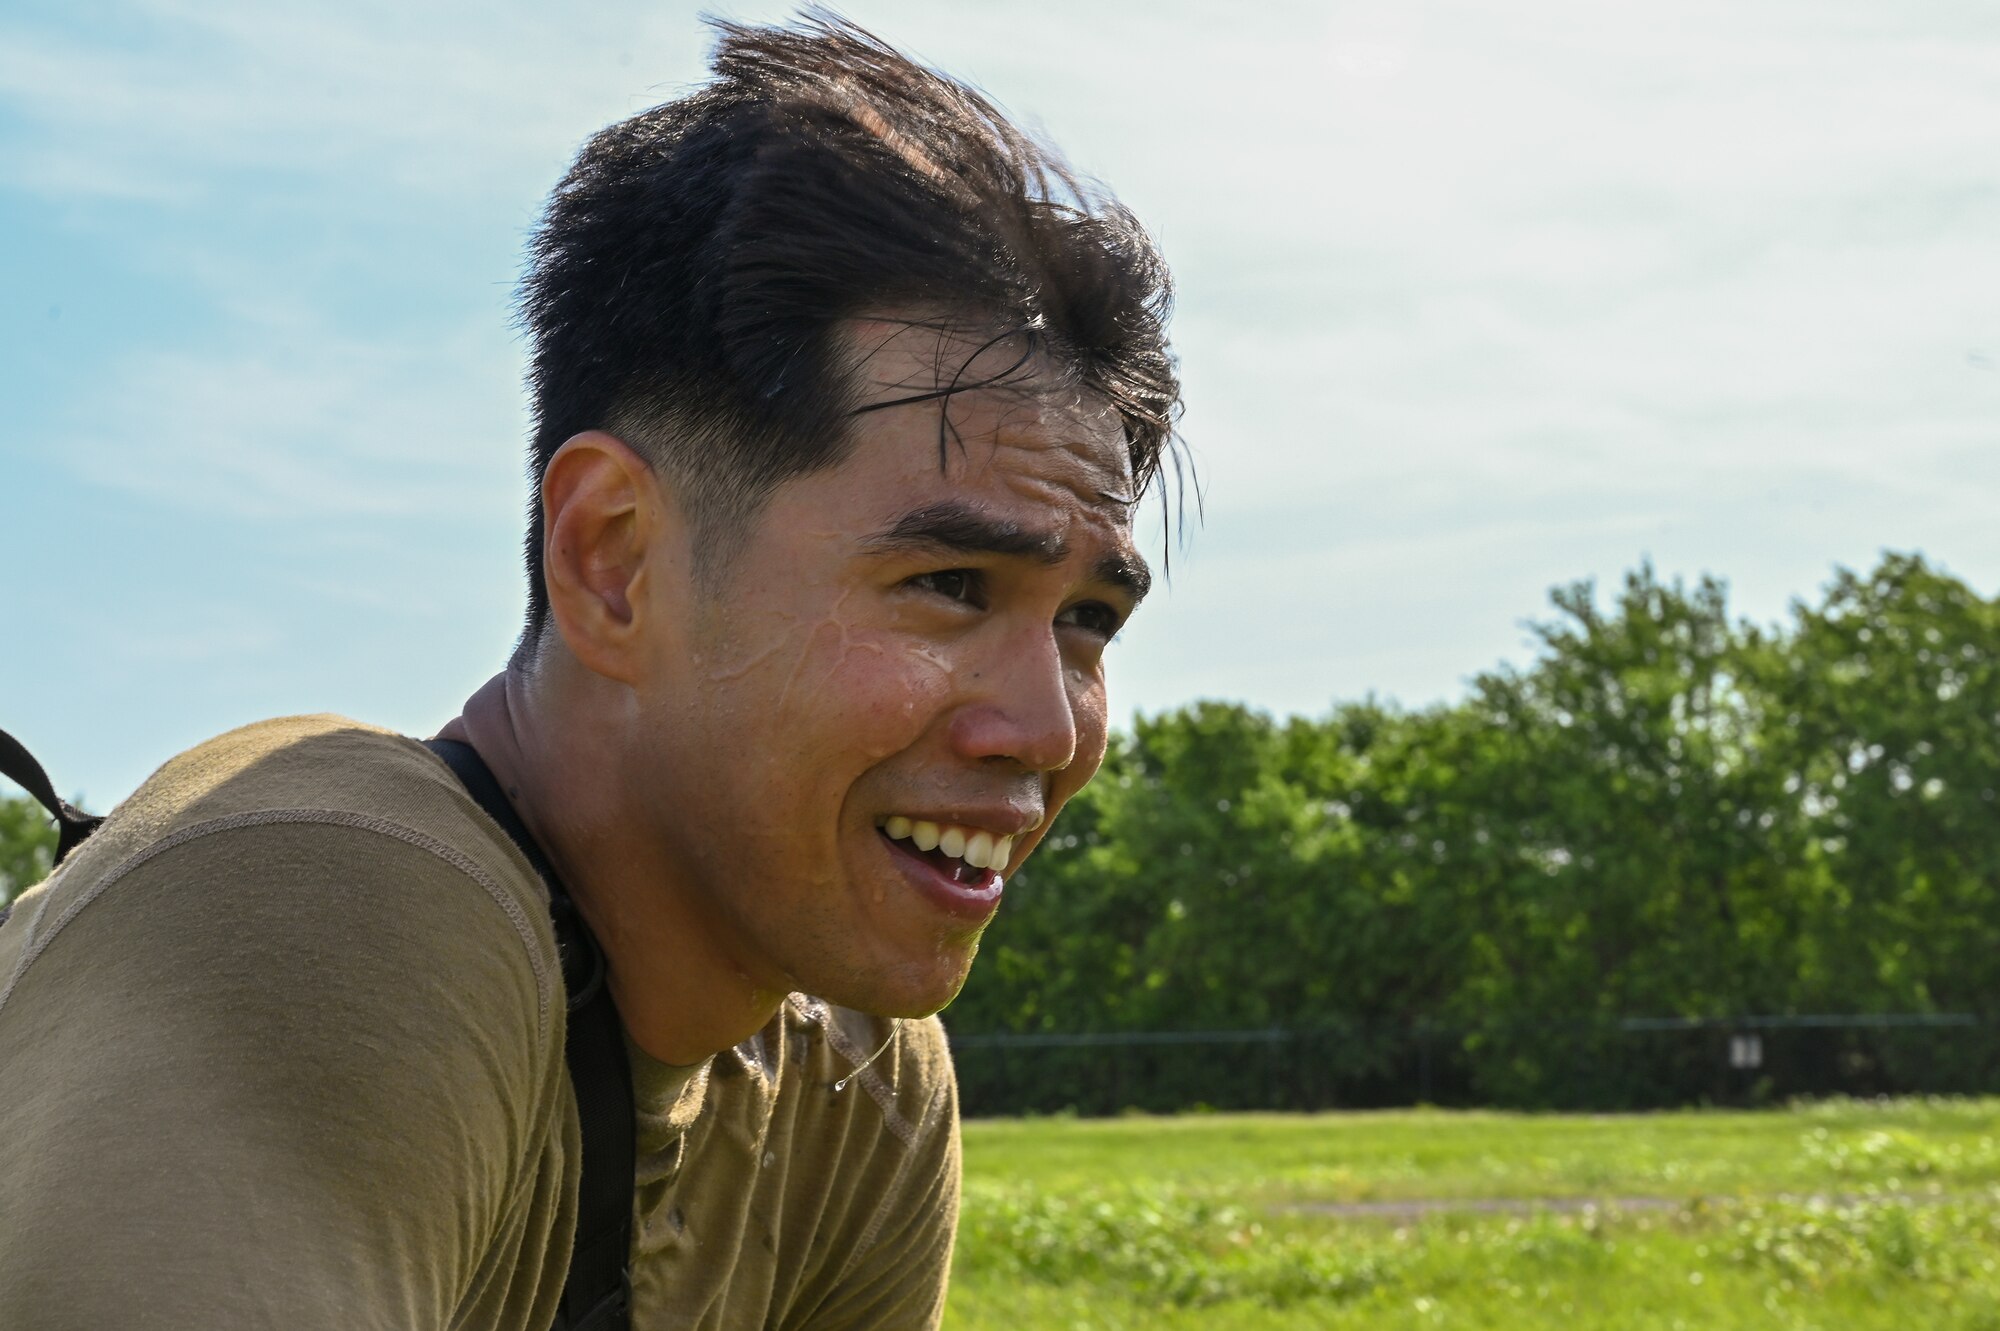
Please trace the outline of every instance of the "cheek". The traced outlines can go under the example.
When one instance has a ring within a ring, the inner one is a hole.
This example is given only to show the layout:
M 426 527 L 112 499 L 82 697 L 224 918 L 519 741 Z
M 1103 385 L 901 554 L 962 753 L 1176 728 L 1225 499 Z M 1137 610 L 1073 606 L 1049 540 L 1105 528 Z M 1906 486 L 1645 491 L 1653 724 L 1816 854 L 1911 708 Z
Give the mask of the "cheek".
M 800 726 L 819 732 L 869 765 L 909 748 L 923 734 L 952 695 L 955 663 L 933 643 L 917 642 L 893 633 L 826 624 L 814 637 L 811 651 L 800 663 L 786 703 Z
M 1070 696 L 1076 732 L 1076 755 L 1069 765 L 1053 775 L 1050 788 L 1051 817 L 1072 796 L 1093 778 L 1101 765 L 1108 747 L 1108 708 L 1100 674 L 1093 671 L 1069 670 L 1065 674 L 1072 686 Z

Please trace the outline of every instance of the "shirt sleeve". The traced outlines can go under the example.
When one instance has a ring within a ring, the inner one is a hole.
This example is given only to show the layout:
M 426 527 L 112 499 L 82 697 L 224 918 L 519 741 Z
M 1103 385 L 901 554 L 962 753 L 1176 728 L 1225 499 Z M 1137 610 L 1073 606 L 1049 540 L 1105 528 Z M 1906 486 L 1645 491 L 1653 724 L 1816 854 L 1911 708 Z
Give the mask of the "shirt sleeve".
M 530 1251 L 569 1245 L 537 1154 L 560 1106 L 561 1063 L 549 977 L 519 914 L 466 863 L 379 831 L 306 822 L 237 826 L 160 850 L 91 896 L 48 900 L 0 1004 L 0 1327 L 49 1328 L 444 1328 L 493 1281 L 496 1240 L 510 1235 Z M 543 1232 L 524 1234 L 520 1216 L 539 1205 Z

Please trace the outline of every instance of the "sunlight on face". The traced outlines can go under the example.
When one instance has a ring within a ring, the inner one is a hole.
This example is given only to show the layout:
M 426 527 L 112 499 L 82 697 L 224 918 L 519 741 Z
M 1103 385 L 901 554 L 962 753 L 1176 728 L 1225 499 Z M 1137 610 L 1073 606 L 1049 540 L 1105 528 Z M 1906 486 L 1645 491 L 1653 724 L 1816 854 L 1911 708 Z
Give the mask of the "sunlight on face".
M 651 801 L 718 945 L 741 972 L 769 988 L 805 990 L 846 1005 L 897 1016 L 933 1012 L 957 993 L 1008 875 L 1046 834 L 1050 819 L 1099 767 L 1108 731 L 1102 651 L 1145 592 L 1146 571 L 1131 542 L 1128 450 L 1116 413 L 1066 394 L 1048 367 L 1033 365 L 1026 380 L 856 414 L 852 454 L 841 464 L 782 485 L 725 573 L 661 641 L 642 715 L 659 740 Z M 865 404 L 893 403 L 935 386 L 975 345 L 930 329 L 886 321 L 855 326 L 850 335 Z

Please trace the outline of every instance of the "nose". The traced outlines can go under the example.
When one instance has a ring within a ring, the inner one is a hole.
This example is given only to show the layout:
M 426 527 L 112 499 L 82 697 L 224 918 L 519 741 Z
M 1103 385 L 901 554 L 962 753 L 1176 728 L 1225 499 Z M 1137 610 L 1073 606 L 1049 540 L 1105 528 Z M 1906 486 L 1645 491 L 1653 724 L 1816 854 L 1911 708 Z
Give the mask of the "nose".
M 1053 634 L 1041 633 L 1008 641 L 976 667 L 969 696 L 956 710 L 950 730 L 953 747 L 963 757 L 974 760 L 1008 759 L 1036 772 L 1060 771 L 1075 758 L 1078 742 L 1077 708 L 1071 682 Z

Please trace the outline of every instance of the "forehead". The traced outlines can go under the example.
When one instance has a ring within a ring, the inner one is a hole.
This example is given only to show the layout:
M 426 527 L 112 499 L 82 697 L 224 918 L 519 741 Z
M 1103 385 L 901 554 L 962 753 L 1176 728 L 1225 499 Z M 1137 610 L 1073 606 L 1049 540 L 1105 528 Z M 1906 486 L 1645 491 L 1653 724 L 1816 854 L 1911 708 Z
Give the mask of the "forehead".
M 851 320 L 842 336 L 856 391 L 851 453 L 844 469 L 874 480 L 886 490 L 940 492 L 1007 505 L 1045 506 L 1075 521 L 1112 531 L 1129 531 L 1135 500 L 1123 420 L 1102 396 L 1080 390 L 1022 333 L 1001 334 L 935 319 L 916 317 Z

